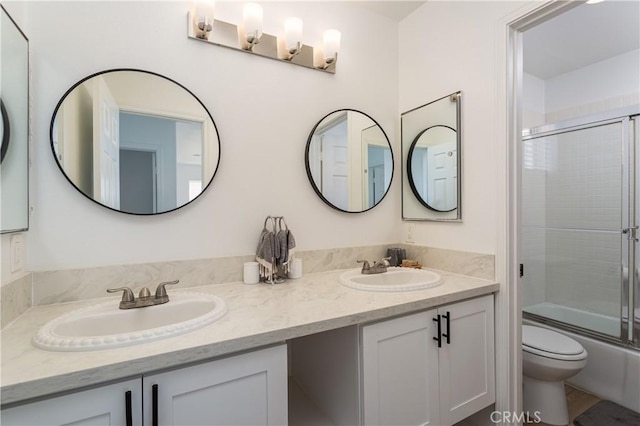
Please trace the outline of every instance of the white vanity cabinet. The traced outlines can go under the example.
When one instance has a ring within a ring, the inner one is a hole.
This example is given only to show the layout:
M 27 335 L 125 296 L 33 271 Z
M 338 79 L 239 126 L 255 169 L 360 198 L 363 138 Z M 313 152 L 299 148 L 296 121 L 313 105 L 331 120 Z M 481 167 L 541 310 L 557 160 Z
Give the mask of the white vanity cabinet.
M 494 330 L 493 296 L 489 295 L 418 313 L 363 326 L 361 336 L 363 425 L 451 425 L 488 406 L 495 401 Z M 438 319 L 440 323 L 440 333 L 438 333 Z
M 140 378 L 126 381 L 51 398 L 2 410 L 0 414 L 0 423 L 4 426 L 34 426 L 38 425 L 47 426 L 55 425 L 138 426 L 142 425 L 142 383 Z
M 2 410 L 0 419 L 2 426 L 25 425 L 111 425 L 115 426 L 170 425 L 287 425 L 287 346 L 283 344 L 156 374 L 143 375 L 142 379 L 136 379 L 73 393 Z M 127 421 L 127 406 L 131 412 Z
M 206 363 L 143 377 L 144 405 L 144 426 L 167 425 L 209 425 L 287 425 L 287 355 L 286 344 L 272 347 Z

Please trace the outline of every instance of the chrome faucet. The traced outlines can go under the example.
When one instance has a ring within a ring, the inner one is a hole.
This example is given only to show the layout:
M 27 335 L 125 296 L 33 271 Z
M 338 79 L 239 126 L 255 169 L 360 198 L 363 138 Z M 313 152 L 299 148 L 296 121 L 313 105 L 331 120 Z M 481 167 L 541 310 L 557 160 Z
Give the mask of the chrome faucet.
M 367 260 L 357 260 L 358 263 L 364 263 L 361 271 L 362 274 L 378 274 L 382 273 L 387 272 L 387 268 L 390 267 L 390 262 L 389 264 L 390 257 L 385 257 L 378 262 L 374 261 L 374 264 L 371 266 Z
M 123 292 L 122 298 L 119 305 L 119 309 L 127 309 L 138 308 L 162 304 L 169 302 L 169 298 L 166 292 L 165 285 L 171 285 L 178 284 L 180 280 L 175 280 L 173 281 L 160 283 L 155 292 L 155 296 L 152 297 L 148 288 L 144 287 L 140 290 L 137 299 L 134 295 L 133 291 L 128 287 L 115 288 L 105 290 L 109 293 L 115 293 L 121 291 Z

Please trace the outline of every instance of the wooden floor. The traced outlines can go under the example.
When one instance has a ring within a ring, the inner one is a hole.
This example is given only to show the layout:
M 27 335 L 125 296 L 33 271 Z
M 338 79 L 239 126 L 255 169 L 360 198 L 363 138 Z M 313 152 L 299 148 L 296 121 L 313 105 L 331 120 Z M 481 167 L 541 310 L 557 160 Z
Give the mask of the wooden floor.
M 569 425 L 574 426 L 573 420 L 601 400 L 597 397 L 585 392 L 565 384 L 565 390 L 567 397 L 567 401 L 570 420 Z M 546 426 L 546 423 L 536 423 L 537 425 Z M 533 422 L 528 424 L 534 424 Z
M 565 391 L 567 396 L 568 408 L 570 420 L 570 425 L 572 425 L 575 418 L 601 400 L 597 397 L 585 392 L 565 384 Z

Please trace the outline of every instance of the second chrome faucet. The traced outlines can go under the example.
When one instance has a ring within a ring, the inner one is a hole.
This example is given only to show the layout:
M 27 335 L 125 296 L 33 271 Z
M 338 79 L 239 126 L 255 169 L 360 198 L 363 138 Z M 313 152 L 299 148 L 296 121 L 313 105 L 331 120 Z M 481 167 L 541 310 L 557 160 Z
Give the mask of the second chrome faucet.
M 178 284 L 180 280 L 175 280 L 173 281 L 160 283 L 156 289 L 154 297 L 152 296 L 148 288 L 144 287 L 141 289 L 137 298 L 134 295 L 133 291 L 128 287 L 115 288 L 105 290 L 109 293 L 115 293 L 121 291 L 123 292 L 122 298 L 118 308 L 123 309 L 127 309 L 138 308 L 162 304 L 169 302 L 169 298 L 166 292 L 165 286 Z
M 367 260 L 357 260 L 358 263 L 364 263 L 361 271 L 362 274 L 377 274 L 387 272 L 387 269 L 390 265 L 389 261 L 391 257 L 385 257 L 378 262 L 374 261 L 374 264 L 371 266 Z

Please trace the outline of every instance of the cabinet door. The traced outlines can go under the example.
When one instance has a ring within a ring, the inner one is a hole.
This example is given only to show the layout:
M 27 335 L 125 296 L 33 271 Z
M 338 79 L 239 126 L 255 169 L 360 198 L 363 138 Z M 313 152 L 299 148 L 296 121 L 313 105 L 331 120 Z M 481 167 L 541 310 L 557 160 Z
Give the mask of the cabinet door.
M 495 402 L 494 330 L 493 296 L 490 295 L 439 308 L 437 312 L 441 315 L 449 315 L 449 345 L 444 337 L 439 356 L 440 372 L 440 420 L 443 425 L 451 425 L 486 407 Z M 447 334 L 446 318 L 443 318 L 442 332 Z
M 6 426 L 67 425 L 115 426 L 130 425 L 140 426 L 142 422 L 142 404 L 141 379 L 136 379 L 128 381 L 86 390 L 2 410 L 0 419 L 2 424 Z M 127 421 L 127 406 L 130 406 L 130 422 Z M 128 400 L 128 394 L 130 398 L 130 404 Z
M 362 327 L 362 365 L 363 423 L 368 426 L 379 425 L 439 425 L 438 410 L 438 348 L 432 338 L 436 335 L 433 318 L 436 311 L 432 310 L 369 325 Z
M 280 345 L 167 372 L 143 377 L 144 401 L 144 425 L 154 425 L 154 386 L 156 395 L 157 408 L 156 419 L 158 425 L 225 425 L 229 426 L 244 425 L 287 425 L 287 372 L 286 345 Z

